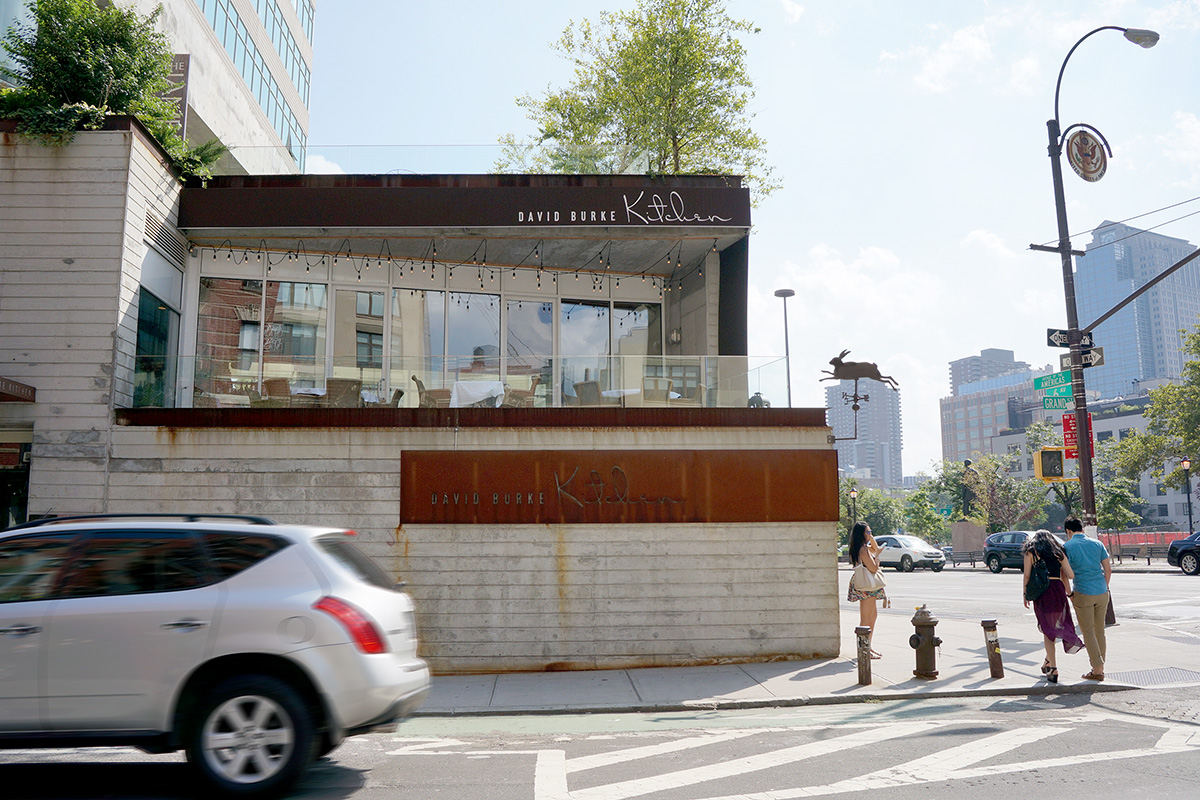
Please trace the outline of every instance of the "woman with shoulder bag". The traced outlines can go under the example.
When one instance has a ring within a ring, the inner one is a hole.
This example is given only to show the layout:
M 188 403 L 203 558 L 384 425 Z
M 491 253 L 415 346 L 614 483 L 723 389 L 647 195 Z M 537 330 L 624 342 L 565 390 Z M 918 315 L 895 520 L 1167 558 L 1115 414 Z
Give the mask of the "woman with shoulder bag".
M 860 626 L 869 627 L 873 635 L 878 614 L 877 601 L 883 600 L 886 606 L 887 600 L 885 589 L 886 583 L 881 573 L 878 556 L 881 548 L 874 539 L 869 526 L 864 522 L 855 522 L 850 536 L 848 550 L 850 561 L 854 568 L 849 585 L 848 600 L 860 602 Z M 870 654 L 872 659 L 881 658 L 881 654 L 871 648 Z
M 1077 653 L 1085 647 L 1076 630 L 1068 601 L 1071 591 L 1070 581 L 1075 577 L 1063 547 L 1047 530 L 1039 530 L 1023 545 L 1024 563 L 1024 604 L 1027 609 L 1032 601 L 1038 628 L 1043 634 L 1046 657 L 1041 670 L 1050 682 L 1057 683 L 1058 677 L 1055 654 L 1055 642 L 1061 639 L 1065 653 Z

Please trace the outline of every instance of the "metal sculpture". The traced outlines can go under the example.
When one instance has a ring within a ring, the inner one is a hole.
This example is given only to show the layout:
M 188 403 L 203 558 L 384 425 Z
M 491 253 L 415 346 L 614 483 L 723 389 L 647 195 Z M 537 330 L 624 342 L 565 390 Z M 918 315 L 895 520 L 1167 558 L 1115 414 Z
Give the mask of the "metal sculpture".
M 831 371 L 827 370 L 822 371 L 830 376 L 819 380 L 848 380 L 871 379 L 888 385 L 894 390 L 898 390 L 898 382 L 890 376 L 886 376 L 881 374 L 877 364 L 868 362 L 846 362 L 842 360 L 850 351 L 845 350 L 829 362 L 835 368 Z

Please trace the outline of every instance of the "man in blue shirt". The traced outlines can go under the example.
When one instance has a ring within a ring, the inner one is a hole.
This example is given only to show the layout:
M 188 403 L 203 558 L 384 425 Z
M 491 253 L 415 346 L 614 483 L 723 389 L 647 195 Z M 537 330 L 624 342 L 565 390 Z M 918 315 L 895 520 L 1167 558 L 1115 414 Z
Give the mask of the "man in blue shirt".
M 1091 665 L 1091 671 L 1081 676 L 1085 679 L 1100 681 L 1104 679 L 1104 667 L 1106 651 L 1105 618 L 1109 603 L 1109 584 L 1111 576 L 1111 561 L 1108 551 L 1100 541 L 1085 536 L 1081 520 L 1069 517 L 1063 525 L 1067 533 L 1073 534 L 1064 546 L 1068 560 L 1074 573 L 1073 592 L 1069 594 L 1074 607 Z

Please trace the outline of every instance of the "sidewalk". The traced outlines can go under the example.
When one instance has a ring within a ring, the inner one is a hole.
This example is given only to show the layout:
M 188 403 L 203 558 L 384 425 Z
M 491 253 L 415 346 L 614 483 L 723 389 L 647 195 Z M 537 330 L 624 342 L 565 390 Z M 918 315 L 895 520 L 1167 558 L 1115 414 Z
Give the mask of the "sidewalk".
M 809 705 L 920 698 L 1084 693 L 1200 684 L 1200 637 L 1182 635 L 1147 622 L 1124 622 L 1108 629 L 1108 672 L 1103 684 L 1079 678 L 1089 669 L 1086 653 L 1058 657 L 1060 683 L 1051 685 L 1039 672 L 1045 651 L 1036 627 L 1023 620 L 1002 620 L 998 623 L 1004 678 L 991 678 L 980 621 L 942 618 L 935 631 L 943 641 L 937 660 L 937 679 L 914 678 L 915 653 L 909 645 L 912 609 L 882 610 L 873 644 L 884 656 L 872 662 L 872 683 L 859 686 L 853 626 L 843 613 L 842 657 L 821 660 L 686 667 L 434 677 L 430 697 L 415 715 L 428 716 L 670 711 Z

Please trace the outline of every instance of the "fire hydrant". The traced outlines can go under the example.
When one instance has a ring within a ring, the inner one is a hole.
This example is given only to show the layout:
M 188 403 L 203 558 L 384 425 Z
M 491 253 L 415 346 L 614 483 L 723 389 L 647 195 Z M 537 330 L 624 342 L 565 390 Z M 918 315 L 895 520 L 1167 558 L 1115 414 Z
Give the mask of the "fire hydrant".
M 935 635 L 935 630 L 938 620 L 928 611 L 927 606 L 923 604 L 916 612 L 911 621 L 917 631 L 909 638 L 909 644 L 916 652 L 916 668 L 913 673 L 916 677 L 933 679 L 937 677 L 935 650 L 943 641 Z

